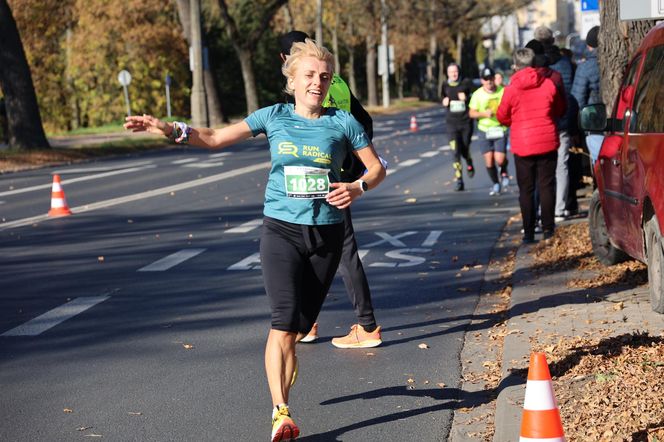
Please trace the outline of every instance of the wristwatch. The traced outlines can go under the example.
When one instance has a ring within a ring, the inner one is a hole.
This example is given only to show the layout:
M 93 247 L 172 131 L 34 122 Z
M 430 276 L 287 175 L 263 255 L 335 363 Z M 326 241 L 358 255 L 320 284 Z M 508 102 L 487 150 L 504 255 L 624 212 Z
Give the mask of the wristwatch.
M 367 191 L 368 191 L 368 184 L 364 181 L 360 179 L 357 180 L 357 181 L 360 185 L 360 187 L 363 193 Z

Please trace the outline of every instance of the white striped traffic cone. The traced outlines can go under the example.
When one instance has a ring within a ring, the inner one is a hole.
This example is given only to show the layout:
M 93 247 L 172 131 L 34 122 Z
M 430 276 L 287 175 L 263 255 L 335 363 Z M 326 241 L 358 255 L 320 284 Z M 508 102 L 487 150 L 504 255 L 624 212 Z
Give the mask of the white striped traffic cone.
M 415 116 L 413 115 L 410 120 L 410 130 L 411 132 L 415 132 L 418 131 L 418 126 L 417 121 Z
M 58 174 L 55 174 L 53 178 L 52 191 L 51 204 L 51 208 L 48 213 L 48 216 L 52 217 L 65 216 L 73 214 L 67 205 L 65 197 L 64 190 L 62 189 L 60 177 Z
M 565 438 L 559 411 L 553 389 L 551 377 L 544 353 L 535 352 L 531 354 L 521 426 L 519 442 L 565 442 Z

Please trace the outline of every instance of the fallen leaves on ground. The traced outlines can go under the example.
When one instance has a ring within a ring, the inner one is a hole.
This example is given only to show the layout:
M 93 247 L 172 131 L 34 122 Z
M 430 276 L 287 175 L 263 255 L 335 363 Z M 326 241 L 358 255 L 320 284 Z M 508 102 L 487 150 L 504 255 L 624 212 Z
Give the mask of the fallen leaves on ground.
M 569 270 L 577 270 L 590 276 L 572 279 L 567 283 L 567 287 L 586 289 L 618 285 L 640 286 L 647 283 L 647 267 L 639 261 L 631 260 L 611 266 L 603 266 L 593 254 L 587 222 L 558 227 L 553 238 L 547 241 L 542 241 L 533 249 L 535 264 L 535 271 L 539 273 L 545 272 Z
M 567 441 L 597 442 L 605 441 L 652 442 L 664 440 L 664 387 L 660 384 L 664 374 L 664 336 L 655 337 L 642 333 L 605 337 L 589 336 L 560 339 L 555 349 L 547 355 Z

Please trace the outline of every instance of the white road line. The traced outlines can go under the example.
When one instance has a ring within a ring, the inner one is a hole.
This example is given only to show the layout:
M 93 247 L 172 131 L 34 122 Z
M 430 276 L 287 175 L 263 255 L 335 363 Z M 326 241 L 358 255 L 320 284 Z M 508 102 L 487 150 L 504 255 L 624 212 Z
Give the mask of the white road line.
M 165 257 L 137 270 L 140 272 L 154 272 L 167 270 L 181 263 L 198 255 L 206 250 L 205 248 L 194 248 L 192 249 L 184 249 Z
M 398 171 L 400 169 L 398 168 L 391 168 L 387 170 L 386 175 L 388 176 Z
M 439 151 L 448 151 L 452 150 L 450 145 L 448 144 L 446 145 L 444 145 L 438 148 Z
M 62 180 L 62 185 L 85 181 L 123 174 L 134 172 L 157 167 L 154 165 L 145 165 L 145 166 L 126 168 L 98 174 L 85 176 L 77 178 L 65 179 Z M 24 193 L 36 190 L 47 189 L 52 187 L 52 183 L 45 184 L 2 192 L 0 192 L 0 196 L 10 195 Z M 63 173 L 67 173 L 65 170 Z
M 4 333 L 0 336 L 36 336 L 53 327 L 81 313 L 97 304 L 102 302 L 110 298 L 110 296 L 98 296 L 96 297 L 83 297 L 77 298 L 61 306 L 51 310 L 31 320 Z
M 142 166 L 152 164 L 152 161 L 136 161 L 138 162 L 125 163 L 121 165 L 116 164 L 116 165 L 101 166 L 91 167 L 82 167 L 77 169 L 71 168 L 55 170 L 51 173 L 58 174 L 64 176 L 68 174 L 81 173 L 102 172 L 123 169 Z
M 399 167 L 408 167 L 419 163 L 420 161 L 421 163 L 421 159 L 408 159 L 410 160 L 406 160 L 399 163 Z
M 219 167 L 224 165 L 225 164 L 221 161 L 216 160 L 214 161 L 202 162 L 187 164 L 183 167 L 200 168 L 206 168 Z
M 257 252 L 228 267 L 227 270 L 231 271 L 244 270 L 261 269 L 260 253 Z
M 194 162 L 199 161 L 199 158 L 195 157 L 190 157 L 192 158 L 184 158 L 179 160 L 175 160 L 170 163 L 176 165 L 190 163 Z
M 420 154 L 420 157 L 425 158 L 430 158 L 436 156 L 440 154 L 440 151 L 430 151 Z
M 80 213 L 113 206 L 175 192 L 235 177 L 243 174 L 252 172 L 263 169 L 269 169 L 271 166 L 271 162 L 264 162 L 255 165 L 233 170 L 186 182 L 171 186 L 164 187 L 148 191 L 126 196 L 93 203 L 87 205 L 69 208 L 74 213 Z M 26 218 L 0 224 L 0 231 L 10 229 L 16 227 L 28 225 L 50 219 L 47 215 L 33 216 L 35 217 Z
M 430 247 L 434 246 L 443 232 L 444 231 L 437 230 L 433 230 L 435 231 L 431 231 L 425 240 L 422 244 L 421 247 Z
M 224 157 L 232 154 L 230 153 L 232 152 L 220 152 L 222 153 L 217 153 L 209 155 L 210 158 L 215 158 Z
M 242 224 L 236 227 L 227 230 L 223 233 L 247 233 L 253 230 L 262 225 L 263 220 L 260 217 L 259 219 L 255 219 L 248 222 Z

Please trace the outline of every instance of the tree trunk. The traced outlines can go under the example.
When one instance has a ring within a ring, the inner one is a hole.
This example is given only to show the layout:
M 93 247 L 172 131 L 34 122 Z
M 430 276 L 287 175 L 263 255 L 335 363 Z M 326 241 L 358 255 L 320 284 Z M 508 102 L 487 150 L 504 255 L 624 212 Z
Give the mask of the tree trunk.
M 8 124 L 8 138 L 10 147 L 20 149 L 50 148 L 43 129 L 38 105 L 30 70 L 12 12 L 6 0 L 0 0 L 0 59 L 0 87 L 4 95 Z
M 442 91 L 445 80 L 446 74 L 445 66 L 444 64 L 445 58 L 444 54 L 446 53 L 445 50 L 441 50 L 438 59 L 438 72 L 437 91 L 437 95 L 436 99 L 439 100 L 442 95 Z
M 219 125 L 224 122 L 228 122 L 228 118 L 224 115 L 222 106 L 217 89 L 216 80 L 212 73 L 210 66 L 205 66 L 204 75 L 205 94 L 207 104 L 209 124 L 212 126 Z M 183 30 L 183 35 L 189 46 L 191 46 L 190 36 L 191 30 L 189 8 L 189 0 L 177 0 L 177 6 L 178 14 Z
M 247 110 L 247 114 L 250 114 L 258 109 L 258 98 L 256 85 L 252 62 L 252 51 L 241 47 L 235 47 L 240 61 L 246 98 Z
M 622 80 L 626 65 L 646 34 L 657 22 L 649 20 L 628 21 L 620 22 L 619 17 L 619 0 L 606 0 L 600 3 L 601 24 L 600 31 L 600 43 L 598 47 L 598 58 L 601 82 L 600 89 L 603 101 L 607 107 L 607 114 L 611 116 L 614 101 Z
M 368 101 L 368 106 L 372 106 L 374 107 L 378 105 L 377 93 L 376 70 L 376 48 L 375 37 L 371 34 L 366 37 L 366 47 L 367 51 L 366 58 L 367 87 Z
M 349 86 L 351 90 L 358 99 L 362 96 L 357 89 L 357 85 L 355 73 L 354 52 L 354 47 L 352 43 L 347 45 L 348 55 L 349 53 L 349 59 L 347 67 L 348 73 Z M 354 35 L 352 15 L 351 17 L 350 15 L 348 24 L 349 30 L 349 35 Z

